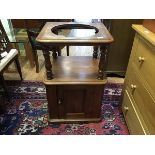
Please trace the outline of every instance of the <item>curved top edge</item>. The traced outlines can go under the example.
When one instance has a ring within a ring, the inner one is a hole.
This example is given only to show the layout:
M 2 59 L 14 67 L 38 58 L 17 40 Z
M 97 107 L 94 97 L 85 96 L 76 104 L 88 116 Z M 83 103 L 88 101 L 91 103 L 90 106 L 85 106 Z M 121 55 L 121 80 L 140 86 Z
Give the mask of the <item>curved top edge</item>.
M 133 23 L 132 28 L 144 38 L 148 41 L 154 46 L 155 46 L 155 33 L 152 32 L 146 28 L 142 25 L 138 25 L 134 24 Z

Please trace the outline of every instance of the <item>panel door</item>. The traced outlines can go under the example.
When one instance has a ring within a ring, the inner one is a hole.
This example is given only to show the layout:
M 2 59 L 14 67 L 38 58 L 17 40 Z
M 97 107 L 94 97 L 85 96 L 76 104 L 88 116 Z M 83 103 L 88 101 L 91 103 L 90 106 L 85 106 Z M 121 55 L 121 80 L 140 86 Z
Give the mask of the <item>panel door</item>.
M 59 108 L 59 118 L 69 119 L 84 118 L 96 118 L 100 117 L 101 103 L 102 94 L 103 86 L 87 85 L 65 85 L 63 86 L 57 86 L 57 97 Z

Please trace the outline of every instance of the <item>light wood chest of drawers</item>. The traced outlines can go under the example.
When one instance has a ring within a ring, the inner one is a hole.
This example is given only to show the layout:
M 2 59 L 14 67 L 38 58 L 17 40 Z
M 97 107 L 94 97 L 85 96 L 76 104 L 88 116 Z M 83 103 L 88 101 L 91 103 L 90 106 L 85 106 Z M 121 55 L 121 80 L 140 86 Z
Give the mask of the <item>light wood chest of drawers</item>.
M 131 54 L 125 78 L 124 92 L 122 106 L 123 113 L 130 132 L 130 134 L 155 134 L 155 34 L 145 28 L 141 25 L 133 25 L 132 27 L 136 32 L 133 45 Z

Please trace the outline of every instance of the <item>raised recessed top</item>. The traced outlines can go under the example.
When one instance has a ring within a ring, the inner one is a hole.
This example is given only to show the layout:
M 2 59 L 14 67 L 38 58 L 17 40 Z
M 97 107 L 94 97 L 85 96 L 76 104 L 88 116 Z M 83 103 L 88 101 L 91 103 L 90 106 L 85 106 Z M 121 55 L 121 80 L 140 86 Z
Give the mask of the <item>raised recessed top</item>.
M 47 22 L 36 39 L 37 41 L 42 43 L 65 44 L 96 44 L 109 43 L 113 41 L 113 38 L 109 32 L 104 25 L 105 24 L 99 23 L 83 23 L 65 22 Z

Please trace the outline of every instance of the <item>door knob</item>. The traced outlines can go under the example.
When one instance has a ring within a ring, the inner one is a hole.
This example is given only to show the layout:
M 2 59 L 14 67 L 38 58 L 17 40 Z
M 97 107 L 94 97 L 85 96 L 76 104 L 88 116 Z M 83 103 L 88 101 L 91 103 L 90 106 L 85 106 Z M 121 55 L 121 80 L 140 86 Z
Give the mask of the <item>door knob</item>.
M 144 62 L 144 57 L 140 57 L 142 56 L 138 57 L 138 61 L 140 62 Z
M 124 106 L 124 110 L 127 111 L 130 109 L 126 106 Z
M 129 108 L 126 106 L 124 106 L 124 113 L 126 116 L 127 111 L 128 113 Z
M 134 90 L 138 87 L 137 86 L 132 84 L 131 85 L 131 89 Z
M 58 100 L 58 105 L 61 105 L 62 103 L 62 99 L 60 97 Z

